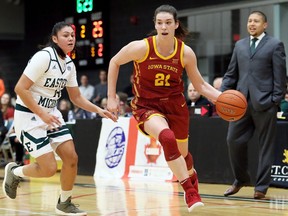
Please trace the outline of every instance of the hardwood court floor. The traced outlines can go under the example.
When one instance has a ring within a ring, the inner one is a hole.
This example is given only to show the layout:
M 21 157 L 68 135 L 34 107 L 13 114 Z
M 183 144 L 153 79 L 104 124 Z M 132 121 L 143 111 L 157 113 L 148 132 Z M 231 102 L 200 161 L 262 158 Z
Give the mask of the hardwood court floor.
M 288 216 L 288 189 L 270 188 L 269 190 L 267 200 L 257 201 L 252 199 L 253 191 L 253 187 L 244 187 L 236 196 L 232 196 L 227 198 L 223 196 L 223 192 L 230 185 L 208 184 L 200 184 L 200 193 L 206 206 L 191 213 L 188 212 L 183 200 L 183 190 L 179 187 L 178 183 L 136 180 L 99 179 L 95 179 L 91 176 L 77 176 L 73 196 L 73 202 L 79 204 L 81 209 L 86 210 L 89 216 L 175 216 L 198 215 L 203 216 L 223 216 L 230 215 L 235 216 L 266 215 L 279 215 Z M 59 172 L 53 178 L 33 179 L 21 182 L 17 198 L 14 200 L 7 199 L 0 190 L 0 216 L 13 216 L 17 215 L 26 216 L 40 216 L 47 215 L 51 216 L 55 215 L 54 208 L 58 198 L 59 186 Z M 4 169 L 0 168 L 0 182 L 2 186 Z

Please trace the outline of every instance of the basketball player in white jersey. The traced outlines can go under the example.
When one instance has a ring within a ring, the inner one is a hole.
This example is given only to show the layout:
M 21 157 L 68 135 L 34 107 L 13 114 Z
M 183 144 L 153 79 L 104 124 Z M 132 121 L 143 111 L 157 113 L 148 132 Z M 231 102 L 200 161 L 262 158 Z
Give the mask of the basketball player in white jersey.
M 75 42 L 75 34 L 72 26 L 64 22 L 59 22 L 54 25 L 50 39 L 46 47 L 39 51 L 32 57 L 15 87 L 15 91 L 17 95 L 14 123 L 17 136 L 31 156 L 36 157 L 36 162 L 28 165 L 20 166 L 13 162 L 6 165 L 3 186 L 3 192 L 8 198 L 15 199 L 19 182 L 24 177 L 49 177 L 54 175 L 57 170 L 57 163 L 55 159 L 54 150 L 61 159 L 63 163 L 61 171 L 61 193 L 55 210 L 57 214 L 64 215 L 86 215 L 87 213 L 77 208 L 71 201 L 72 191 L 77 172 L 77 167 L 78 157 L 74 147 L 73 139 L 64 121 L 60 112 L 57 108 L 57 103 L 61 95 L 61 89 L 66 88 L 70 99 L 74 104 L 88 111 L 97 113 L 104 118 L 109 118 L 116 122 L 117 119 L 113 114 L 95 105 L 82 96 L 79 90 L 76 75 L 75 65 L 67 54 L 74 50 Z

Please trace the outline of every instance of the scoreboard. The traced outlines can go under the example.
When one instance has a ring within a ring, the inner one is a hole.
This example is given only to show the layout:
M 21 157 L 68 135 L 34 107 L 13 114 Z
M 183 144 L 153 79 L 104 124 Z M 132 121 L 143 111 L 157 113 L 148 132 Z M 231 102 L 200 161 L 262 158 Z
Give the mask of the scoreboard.
M 74 25 L 75 26 L 76 44 L 76 51 L 70 54 L 78 70 L 85 69 L 89 69 L 102 68 L 108 64 L 108 50 L 109 38 L 108 31 L 106 30 L 108 22 L 108 16 L 107 14 L 108 10 L 100 4 L 97 4 L 97 0 L 74 0 L 74 8 L 70 16 L 66 17 L 65 21 Z

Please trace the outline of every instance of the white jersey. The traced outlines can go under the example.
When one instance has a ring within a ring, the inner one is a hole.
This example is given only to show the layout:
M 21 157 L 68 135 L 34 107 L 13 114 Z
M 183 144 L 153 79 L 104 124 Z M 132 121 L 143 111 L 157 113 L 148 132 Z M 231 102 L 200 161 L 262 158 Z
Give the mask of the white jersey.
M 33 97 L 37 104 L 45 109 L 45 110 L 50 111 L 57 106 L 58 101 L 61 96 L 61 91 L 66 87 L 74 87 L 78 86 L 76 74 L 76 69 L 74 64 L 70 57 L 66 56 L 65 60 L 61 59 L 58 55 L 55 49 L 51 47 L 47 47 L 37 52 L 37 53 L 31 58 L 26 67 L 23 73 L 32 81 L 34 82 L 30 89 Z M 20 97 L 17 97 L 16 103 L 26 107 Z

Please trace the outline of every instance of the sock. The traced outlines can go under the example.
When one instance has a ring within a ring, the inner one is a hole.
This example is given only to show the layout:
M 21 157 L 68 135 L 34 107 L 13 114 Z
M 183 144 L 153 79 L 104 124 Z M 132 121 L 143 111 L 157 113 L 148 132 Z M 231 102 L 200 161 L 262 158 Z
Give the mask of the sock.
M 192 175 L 189 175 L 192 182 L 193 184 L 197 179 L 197 175 L 195 169 Z
M 190 178 L 191 177 L 187 178 L 181 181 L 180 183 L 182 187 L 185 192 L 189 189 L 193 188 L 192 182 L 191 182 Z
M 24 173 L 23 172 L 23 166 L 18 166 L 20 167 L 17 167 L 13 169 L 12 168 L 12 173 L 17 176 L 21 177 L 25 177 Z
M 198 177 L 195 169 L 194 168 L 194 173 L 191 175 L 189 175 L 191 182 L 193 186 L 197 192 L 199 191 L 198 184 Z
M 68 198 L 72 196 L 72 190 L 66 191 L 61 190 L 60 200 L 61 202 L 65 202 Z

